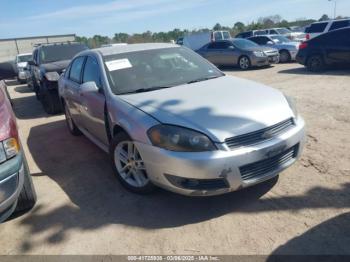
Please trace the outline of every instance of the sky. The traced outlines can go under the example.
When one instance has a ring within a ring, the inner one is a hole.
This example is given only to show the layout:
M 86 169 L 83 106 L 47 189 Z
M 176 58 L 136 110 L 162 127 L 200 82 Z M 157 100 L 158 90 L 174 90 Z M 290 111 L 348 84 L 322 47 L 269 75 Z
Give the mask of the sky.
M 238 21 L 246 23 L 255 21 L 260 17 L 278 14 L 284 19 L 291 20 L 302 18 L 308 18 L 319 19 L 324 13 L 333 18 L 334 1 L 337 1 L 337 15 L 350 16 L 350 0 L 224 0 L 0 0 L 0 39 L 7 38 L 45 35 L 68 34 L 74 33 L 80 36 L 92 36 L 96 34 L 112 36 L 117 32 L 140 33 L 148 30 L 152 32 L 167 31 L 177 28 L 186 29 L 212 28 L 218 22 L 223 25 L 232 26 Z

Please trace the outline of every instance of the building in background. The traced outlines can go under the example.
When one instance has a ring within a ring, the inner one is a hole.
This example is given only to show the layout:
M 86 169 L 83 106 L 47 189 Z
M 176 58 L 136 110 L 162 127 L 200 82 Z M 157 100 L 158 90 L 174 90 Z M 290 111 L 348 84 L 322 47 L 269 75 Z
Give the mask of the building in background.
M 19 38 L 4 39 L 0 39 L 0 62 L 10 61 L 14 60 L 17 54 L 25 53 L 29 53 L 33 51 L 34 46 L 41 43 L 47 43 L 62 42 L 75 41 L 77 35 L 73 34 L 68 34 L 66 35 L 59 35 L 43 36 L 39 36 Z

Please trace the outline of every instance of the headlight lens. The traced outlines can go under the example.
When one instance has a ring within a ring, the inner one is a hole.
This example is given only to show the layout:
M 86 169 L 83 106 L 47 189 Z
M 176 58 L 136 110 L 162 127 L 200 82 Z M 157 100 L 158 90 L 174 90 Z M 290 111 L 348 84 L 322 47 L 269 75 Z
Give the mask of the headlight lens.
M 150 139 L 153 145 L 162 148 L 172 151 L 185 152 L 199 152 L 210 151 L 217 150 L 215 146 L 209 138 L 205 135 L 196 131 L 181 127 L 169 125 L 158 125 L 153 127 L 147 132 Z
M 295 118 L 299 117 L 298 116 L 298 113 L 295 101 L 294 99 L 288 96 L 285 96 L 286 99 L 289 105 L 293 112 Z
M 4 162 L 4 160 L 5 162 L 7 158 L 6 155 L 4 148 L 2 143 L 0 141 L 0 163 Z
M 260 57 L 265 57 L 266 56 L 264 52 L 260 51 L 255 51 L 253 52 L 255 56 Z

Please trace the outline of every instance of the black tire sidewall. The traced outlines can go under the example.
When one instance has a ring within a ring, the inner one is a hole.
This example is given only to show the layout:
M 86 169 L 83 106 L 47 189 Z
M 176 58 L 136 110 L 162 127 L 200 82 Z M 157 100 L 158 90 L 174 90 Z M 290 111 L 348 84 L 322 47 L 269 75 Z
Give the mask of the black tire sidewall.
M 309 57 L 307 61 L 307 67 L 309 71 L 314 72 L 319 72 L 323 70 L 324 66 L 323 60 L 321 56 L 319 55 L 313 55 Z M 315 65 L 314 67 L 312 61 L 315 60 L 316 58 L 319 62 L 319 66 L 315 67 Z
M 290 62 L 291 58 L 291 57 L 290 53 L 286 50 L 282 50 L 280 53 L 280 57 L 281 58 L 283 53 L 284 54 L 286 55 L 286 60 L 281 60 L 280 58 L 280 64 L 281 63 L 286 63 Z

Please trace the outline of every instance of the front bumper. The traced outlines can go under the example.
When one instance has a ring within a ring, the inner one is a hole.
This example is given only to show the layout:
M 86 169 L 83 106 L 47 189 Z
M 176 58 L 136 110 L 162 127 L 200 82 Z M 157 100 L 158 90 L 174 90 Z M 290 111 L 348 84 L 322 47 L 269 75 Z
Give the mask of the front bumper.
M 28 77 L 28 73 L 25 71 L 19 71 L 18 75 L 18 79 L 20 80 L 24 80 L 23 81 L 27 79 Z
M 295 126 L 284 133 L 267 141 L 251 146 L 231 150 L 223 144 L 218 144 L 221 150 L 210 152 L 193 153 L 181 152 L 174 152 L 162 149 L 146 144 L 136 142 L 136 145 L 144 161 L 149 178 L 155 184 L 166 189 L 180 194 L 196 196 L 219 195 L 257 184 L 272 178 L 294 163 L 300 155 L 304 144 L 305 136 L 305 126 L 303 118 L 299 117 Z M 273 157 L 273 152 L 280 152 L 280 148 L 287 149 L 293 148 L 297 147 L 296 155 L 288 162 L 277 168 L 252 179 L 242 179 L 241 168 L 247 165 L 271 158 Z M 191 186 L 184 187 L 171 181 L 173 177 L 178 178 L 185 178 L 188 185 L 197 180 L 202 181 L 206 188 L 202 189 Z M 211 189 L 208 185 L 213 181 L 224 181 L 226 186 Z
M 269 59 L 266 55 L 266 57 L 261 57 L 251 56 L 250 58 L 251 62 L 251 66 L 256 67 L 260 67 L 270 65 Z
M 17 200 L 23 186 L 24 180 L 25 171 L 23 163 L 23 159 L 21 154 L 16 156 L 16 157 L 5 162 L 0 165 L 0 173 L 1 177 L 0 184 L 0 222 L 6 220 L 12 213 L 16 207 Z

